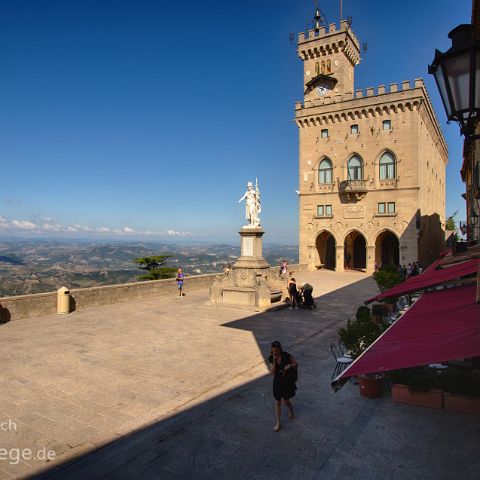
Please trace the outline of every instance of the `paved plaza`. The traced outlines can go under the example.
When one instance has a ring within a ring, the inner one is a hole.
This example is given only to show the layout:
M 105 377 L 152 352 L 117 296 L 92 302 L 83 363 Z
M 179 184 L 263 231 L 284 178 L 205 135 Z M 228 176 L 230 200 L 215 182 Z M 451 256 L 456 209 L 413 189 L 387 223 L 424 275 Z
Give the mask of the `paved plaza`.
M 335 395 L 329 386 L 334 364 L 328 345 L 336 339 L 336 330 L 376 288 L 372 279 L 361 272 L 321 272 L 297 274 L 298 279 L 314 284 L 318 309 L 313 311 L 282 309 L 259 314 L 232 308 L 214 308 L 207 305 L 208 290 L 189 293 L 182 299 L 162 298 L 89 309 L 64 316 L 52 315 L 13 322 L 0 326 L 0 452 L 7 451 L 10 458 L 0 461 L 0 479 L 20 478 L 53 479 L 337 479 L 478 479 L 479 463 L 480 418 L 393 403 L 387 391 L 378 401 L 360 397 L 357 386 L 348 384 Z M 295 399 L 296 418 L 290 421 L 285 413 L 281 432 L 273 433 L 274 418 L 271 382 L 265 362 L 271 340 L 280 340 L 300 363 L 298 389 Z M 50 452 L 56 457 L 47 463 L 43 458 L 15 460 L 11 452 L 29 448 L 33 453 Z

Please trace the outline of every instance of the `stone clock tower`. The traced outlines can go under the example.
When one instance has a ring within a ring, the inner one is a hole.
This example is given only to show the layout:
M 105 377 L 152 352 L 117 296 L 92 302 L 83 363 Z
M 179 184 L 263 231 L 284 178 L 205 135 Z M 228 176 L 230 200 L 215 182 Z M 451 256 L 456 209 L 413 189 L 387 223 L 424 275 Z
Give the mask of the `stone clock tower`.
M 354 93 L 354 68 L 360 61 L 359 43 L 355 36 L 350 29 L 346 21 L 342 21 L 340 30 L 336 30 L 336 24 L 329 25 L 327 32 L 325 27 L 310 30 L 307 35 L 300 34 L 298 45 L 298 53 L 304 64 L 304 100 L 312 100 L 317 98 Z
M 361 58 L 359 43 L 347 22 L 342 20 L 339 28 L 334 24 L 299 33 L 297 52 L 303 63 L 303 101 L 295 104 L 295 121 L 299 130 L 299 261 L 311 270 L 323 268 L 339 271 L 354 269 L 370 272 L 385 264 L 406 265 L 418 260 L 424 268 L 428 266 L 443 248 L 445 213 L 445 167 L 448 157 L 446 145 L 423 81 L 417 78 L 412 85 L 410 81 L 355 90 L 354 71 Z

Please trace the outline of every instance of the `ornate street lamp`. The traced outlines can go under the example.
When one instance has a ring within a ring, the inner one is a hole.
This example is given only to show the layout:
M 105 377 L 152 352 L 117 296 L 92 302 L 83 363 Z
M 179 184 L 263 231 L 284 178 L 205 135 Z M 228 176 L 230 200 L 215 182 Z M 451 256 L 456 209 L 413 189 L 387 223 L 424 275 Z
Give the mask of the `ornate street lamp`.
M 429 68 L 429 73 L 434 75 L 449 122 L 453 120 L 460 124 L 461 132 L 467 140 L 478 138 L 474 134 L 476 121 L 480 119 L 480 44 L 475 41 L 473 24 L 462 24 L 453 29 L 448 35 L 452 42 L 452 47 L 443 53 L 436 49 L 434 59 Z

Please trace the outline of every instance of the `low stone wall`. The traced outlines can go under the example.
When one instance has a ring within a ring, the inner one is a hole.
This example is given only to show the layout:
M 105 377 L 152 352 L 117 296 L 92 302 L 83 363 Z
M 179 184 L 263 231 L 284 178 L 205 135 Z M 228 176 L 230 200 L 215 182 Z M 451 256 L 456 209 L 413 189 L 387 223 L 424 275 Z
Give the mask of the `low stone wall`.
M 57 312 L 57 292 L 49 292 L 38 294 L 17 296 L 0 298 L 0 323 L 5 323 L 9 321 L 27 318 L 37 316 L 48 315 Z
M 288 269 L 289 275 L 292 274 L 294 275 L 297 272 L 301 272 L 308 271 L 308 264 L 290 264 L 292 265 L 288 265 Z M 281 267 L 277 266 L 275 267 L 271 267 L 270 270 L 270 274 L 274 276 L 278 276 L 280 268 Z
M 70 290 L 72 306 L 72 310 L 82 310 L 88 308 L 106 305 L 146 299 L 154 297 L 169 296 L 174 296 L 177 292 L 177 283 L 175 279 L 163 279 L 165 280 L 145 281 L 132 283 L 77 289 Z M 212 284 L 214 279 L 218 274 L 208 274 L 204 275 L 187 276 L 185 279 L 184 288 L 185 292 L 207 288 Z
M 161 280 L 138 282 L 125 284 L 102 286 L 70 290 L 72 311 L 112 304 L 141 300 L 150 298 L 175 295 L 178 287 L 174 278 Z M 46 293 L 0 298 L 0 323 L 40 316 L 55 314 L 57 310 L 57 292 Z M 218 274 L 186 276 L 185 281 L 185 292 L 208 288 Z M 308 265 L 289 265 L 289 271 L 294 272 L 306 271 Z M 272 276 L 278 275 L 279 267 L 271 267 Z

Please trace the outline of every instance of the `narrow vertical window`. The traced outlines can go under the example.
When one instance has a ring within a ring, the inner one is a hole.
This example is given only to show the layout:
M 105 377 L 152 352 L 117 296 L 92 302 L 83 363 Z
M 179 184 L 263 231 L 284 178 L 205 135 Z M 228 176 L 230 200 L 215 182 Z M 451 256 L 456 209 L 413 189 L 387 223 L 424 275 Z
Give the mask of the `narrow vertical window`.
M 324 216 L 324 206 L 322 205 L 318 205 L 317 208 L 317 216 L 321 217 Z
M 329 159 L 325 159 L 320 162 L 319 169 L 319 184 L 329 184 L 333 183 L 333 169 L 331 161 Z
M 382 203 L 378 203 L 378 214 L 385 214 L 385 203 L 381 202 Z
M 322 129 L 321 132 L 321 138 L 329 138 L 329 136 L 328 129 Z
M 321 73 L 324 74 L 325 74 L 325 61 L 322 61 L 321 64 Z
M 383 130 L 387 130 L 385 131 L 391 130 L 391 121 L 389 120 L 384 120 L 383 123 Z
M 355 125 L 351 125 L 351 134 L 358 134 L 359 132 L 359 128 L 357 124 L 353 124 Z
M 316 76 L 320 74 L 320 66 L 318 62 L 316 62 L 315 65 L 315 74 Z
M 326 70 L 327 74 L 330 74 L 332 72 L 331 65 L 331 61 L 329 58 L 326 63 Z
M 356 155 L 352 157 L 351 157 L 349 161 L 348 162 L 348 179 L 351 180 L 359 180 L 363 179 L 363 163 L 360 157 Z
M 395 159 L 390 152 L 385 152 L 381 157 L 379 164 L 379 174 L 380 180 L 392 179 L 396 178 Z

